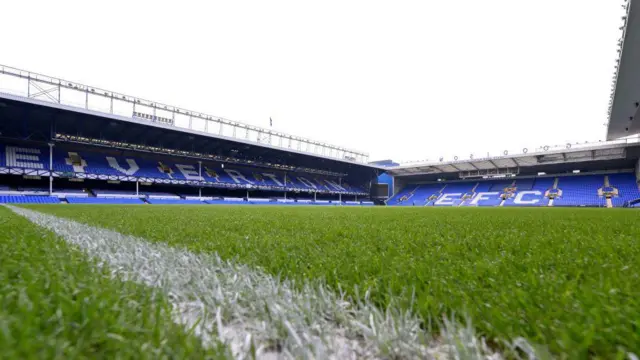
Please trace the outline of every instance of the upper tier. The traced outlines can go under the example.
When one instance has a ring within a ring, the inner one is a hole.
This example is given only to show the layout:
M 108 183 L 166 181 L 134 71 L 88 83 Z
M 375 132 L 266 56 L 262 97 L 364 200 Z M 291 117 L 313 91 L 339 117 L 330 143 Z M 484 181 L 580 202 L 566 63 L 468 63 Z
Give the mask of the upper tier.
M 52 169 L 56 178 L 65 176 L 81 178 L 128 181 L 143 181 L 219 187 L 226 187 L 282 191 L 296 191 L 368 195 L 364 185 L 350 185 L 346 179 L 303 173 L 277 171 L 255 167 L 247 167 L 229 166 L 222 163 L 210 162 L 202 162 L 200 167 L 198 161 L 190 159 L 125 156 L 110 155 L 97 151 L 72 151 L 53 148 Z M 48 175 L 49 165 L 49 149 L 45 147 L 19 145 L 19 146 L 0 144 L 0 169 L 16 174 L 24 174 L 24 170 L 39 170 L 38 175 Z

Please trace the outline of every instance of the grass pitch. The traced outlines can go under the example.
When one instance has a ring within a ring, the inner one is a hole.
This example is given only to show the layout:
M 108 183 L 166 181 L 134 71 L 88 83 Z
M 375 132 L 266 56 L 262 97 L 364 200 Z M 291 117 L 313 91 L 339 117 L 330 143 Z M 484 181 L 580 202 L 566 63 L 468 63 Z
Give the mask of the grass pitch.
M 573 358 L 626 356 L 627 352 L 640 353 L 640 212 L 611 209 L 589 209 L 363 208 L 196 206 L 29 206 L 34 209 L 189 249 L 198 252 L 217 252 L 224 258 L 236 260 L 297 281 L 324 281 L 333 288 L 340 288 L 354 295 L 370 289 L 374 301 L 382 307 L 393 300 L 413 309 L 431 326 L 437 327 L 443 315 L 470 319 L 479 333 L 495 341 L 523 336 L 531 342 L 545 346 L 556 356 Z
M 108 359 L 211 358 L 222 358 L 223 348 L 203 349 L 200 339 L 172 322 L 168 302 L 161 294 L 143 286 L 113 278 L 110 271 L 89 260 L 79 251 L 69 246 L 65 242 L 5 208 L 0 207 L 0 359 L 68 359 L 85 358 Z

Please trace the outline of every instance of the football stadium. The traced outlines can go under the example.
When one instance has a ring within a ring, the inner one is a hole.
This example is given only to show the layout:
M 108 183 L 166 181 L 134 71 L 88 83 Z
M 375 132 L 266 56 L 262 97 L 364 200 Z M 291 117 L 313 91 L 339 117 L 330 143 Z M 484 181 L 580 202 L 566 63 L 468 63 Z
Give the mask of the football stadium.
M 126 94 L 0 64 L 0 358 L 54 358 L 463 359 L 639 358 L 640 354 L 640 60 L 640 5 L 627 1 L 609 107 L 606 141 L 543 145 L 481 157 L 463 156 L 410 163 L 371 160 L 367 152 L 296 136 Z

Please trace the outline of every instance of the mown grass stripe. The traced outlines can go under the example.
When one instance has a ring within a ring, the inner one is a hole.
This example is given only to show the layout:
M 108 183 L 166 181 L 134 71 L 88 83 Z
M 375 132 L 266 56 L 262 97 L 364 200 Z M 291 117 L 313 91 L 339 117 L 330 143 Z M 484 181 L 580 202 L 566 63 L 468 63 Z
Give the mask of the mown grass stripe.
M 49 359 L 100 358 L 106 359 L 189 358 L 223 358 L 225 354 L 221 347 L 204 348 L 200 339 L 173 322 L 170 303 L 164 294 L 144 286 L 122 280 L 105 267 L 100 267 L 83 253 L 48 231 L 14 214 L 6 208 L 0 206 L 0 359 Z
M 221 260 L 216 254 L 196 254 L 160 243 L 150 243 L 141 239 L 20 208 L 12 209 L 37 224 L 55 232 L 93 256 L 102 260 L 128 279 L 161 288 L 170 295 L 179 322 L 193 327 L 202 337 L 217 336 L 232 347 L 235 356 L 256 355 L 260 357 L 353 359 L 358 358 L 393 358 L 414 359 L 460 357 L 467 358 L 500 358 L 475 337 L 470 327 L 458 327 L 454 325 L 440 333 L 437 340 L 428 336 L 421 328 L 420 321 L 408 312 L 402 312 L 391 306 L 385 312 L 372 305 L 366 295 L 355 304 L 317 283 L 308 283 L 296 289 L 291 283 L 235 263 Z

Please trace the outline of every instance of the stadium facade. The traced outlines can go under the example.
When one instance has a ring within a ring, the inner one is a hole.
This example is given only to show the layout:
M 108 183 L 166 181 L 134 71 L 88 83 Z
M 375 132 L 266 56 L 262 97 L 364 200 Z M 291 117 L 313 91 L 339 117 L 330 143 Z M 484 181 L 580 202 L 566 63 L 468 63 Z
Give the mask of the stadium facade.
M 79 203 L 270 204 L 371 205 L 370 192 L 382 168 L 368 163 L 368 154 L 143 99 L 1 65 L 0 73 L 0 203 Z

